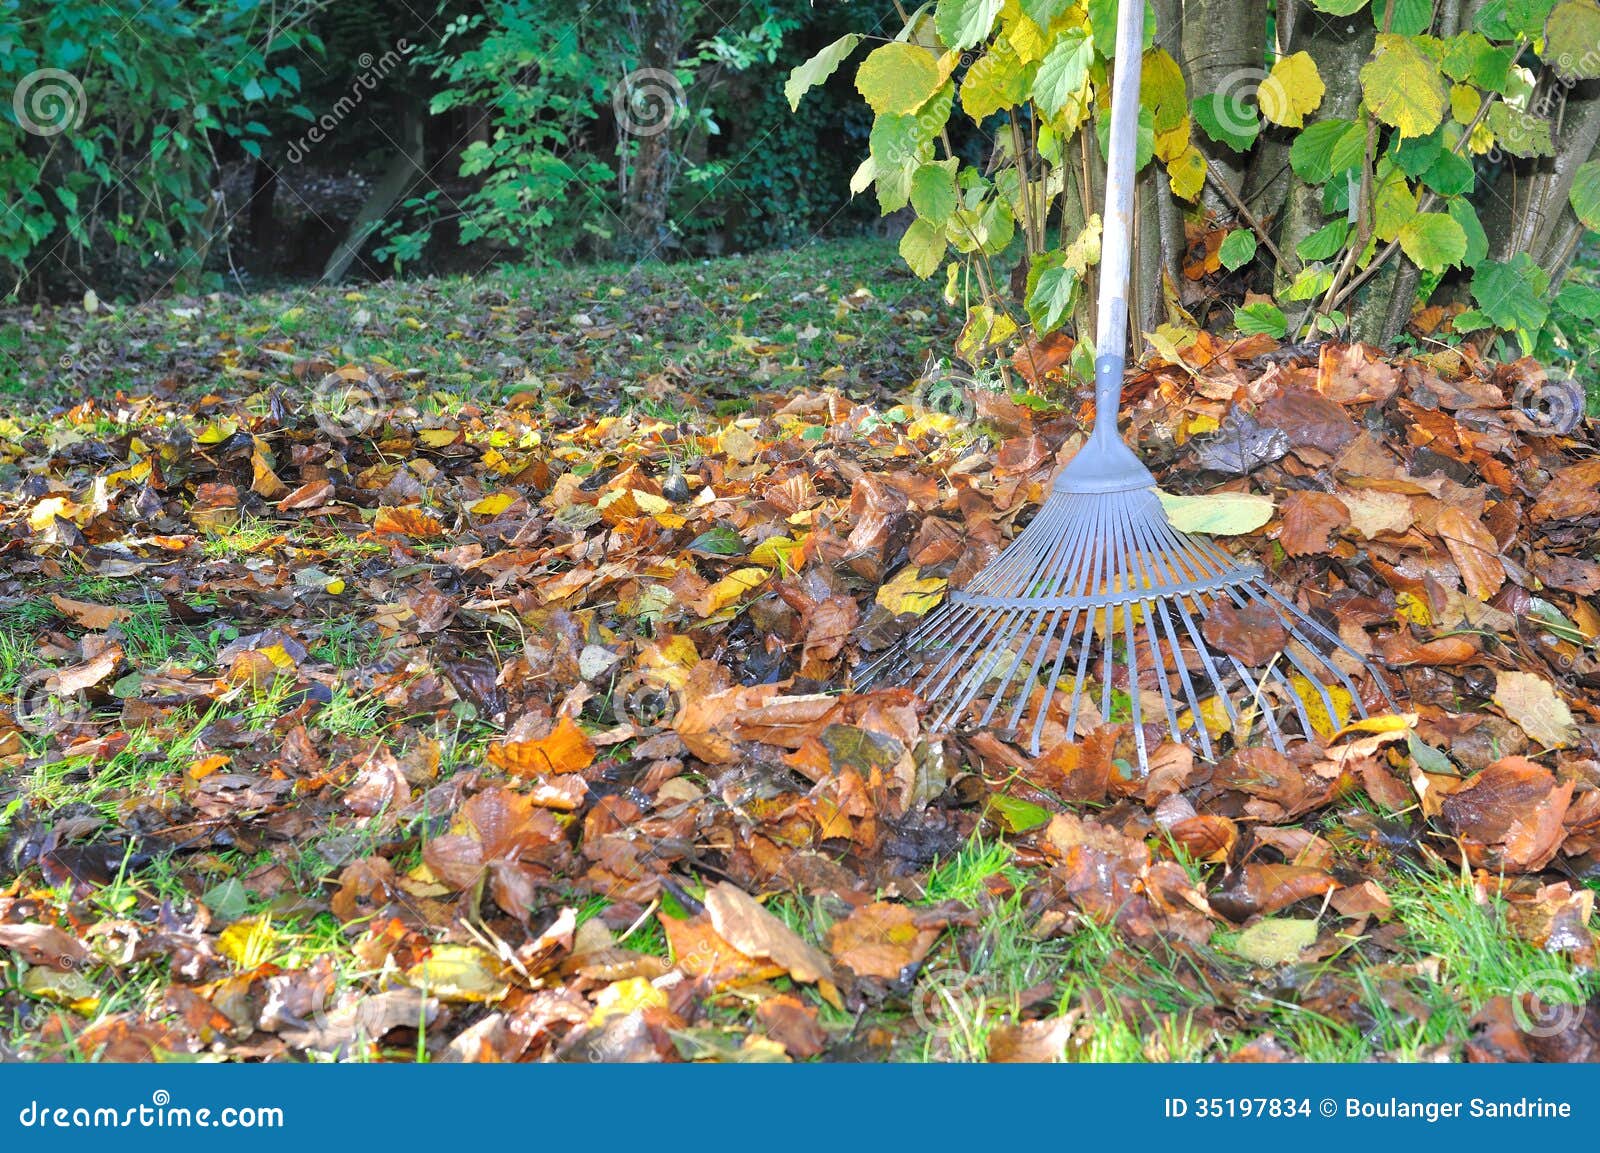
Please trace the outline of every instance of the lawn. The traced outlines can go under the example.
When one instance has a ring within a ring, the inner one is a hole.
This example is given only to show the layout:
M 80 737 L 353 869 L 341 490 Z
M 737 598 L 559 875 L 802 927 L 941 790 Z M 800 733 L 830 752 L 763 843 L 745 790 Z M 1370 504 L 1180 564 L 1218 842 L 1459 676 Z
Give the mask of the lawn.
M 860 239 L 753 257 L 644 267 L 509 268 L 480 277 L 0 313 L 0 556 L 0 1052 L 32 1058 L 877 1060 L 1570 1059 L 1600 1052 L 1593 932 L 1600 834 L 1596 748 L 1592 434 L 1541 429 L 1514 405 L 1515 374 L 1448 349 L 1387 365 L 1344 347 L 1205 346 L 1130 380 L 1132 423 L 1169 489 L 1270 494 L 1274 520 L 1231 541 L 1383 659 L 1410 703 L 1391 725 L 1346 729 L 1350 700 L 1319 734 L 1278 755 L 1241 730 L 1216 764 L 1164 745 L 1148 778 L 1131 773 L 1125 722 L 1034 759 L 993 733 L 935 737 L 907 692 L 843 693 L 849 673 L 1029 519 L 1084 414 L 1059 380 L 1028 403 L 980 389 L 957 415 L 922 402 L 949 367 L 955 311 L 895 262 L 893 243 Z M 1238 387 L 1276 416 L 1290 449 L 1247 480 L 1195 465 Z M 1503 557 L 1492 570 L 1450 530 L 1460 507 Z M 1335 398 L 1279 407 L 1262 381 Z

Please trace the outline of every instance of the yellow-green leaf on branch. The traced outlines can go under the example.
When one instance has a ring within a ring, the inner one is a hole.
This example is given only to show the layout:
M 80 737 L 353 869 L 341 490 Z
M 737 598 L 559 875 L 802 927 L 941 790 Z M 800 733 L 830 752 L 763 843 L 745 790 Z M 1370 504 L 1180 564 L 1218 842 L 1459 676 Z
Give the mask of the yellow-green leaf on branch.
M 943 84 L 949 71 L 939 57 L 924 48 L 909 44 L 895 42 L 880 46 L 868 56 L 857 71 L 856 88 L 876 113 L 911 114 L 922 106 Z
M 1308 52 L 1302 51 L 1278 60 L 1258 89 L 1257 100 L 1262 114 L 1268 121 L 1283 127 L 1298 128 L 1303 126 L 1304 118 L 1319 107 L 1325 92 L 1325 86 L 1318 72 L 1315 62 Z
M 1377 166 L 1374 195 L 1374 232 L 1377 239 L 1386 243 L 1395 239 L 1402 227 L 1417 213 L 1418 197 L 1404 176 L 1404 172 L 1385 157 Z
M 943 230 L 920 218 L 910 224 L 900 242 L 899 251 L 915 275 L 925 280 L 940 267 L 947 246 Z
M 997 111 L 1014 107 L 1027 100 L 1035 69 L 1032 65 L 1024 65 L 1007 43 L 998 44 L 971 66 L 961 83 L 960 96 L 963 109 L 978 124 Z
M 1582 165 L 1576 170 L 1572 187 L 1569 193 L 1569 200 L 1578 219 L 1586 228 L 1600 232 L 1600 161 L 1591 161 Z
M 963 51 L 980 43 L 988 37 L 1004 5 L 1004 0 L 939 0 L 935 12 L 935 25 L 945 45 L 957 51 Z
M 1437 273 L 1452 265 L 1460 265 L 1467 252 L 1467 238 L 1460 224 L 1446 213 L 1430 212 L 1413 215 L 1399 230 L 1398 237 L 1403 253 L 1423 270 Z
M 919 217 L 941 228 L 948 222 L 960 203 L 956 182 L 957 158 L 942 161 L 930 162 L 920 165 L 913 174 L 910 189 L 911 204 Z
M 1040 63 L 1033 81 L 1032 96 L 1035 103 L 1046 117 L 1053 117 L 1074 97 L 1080 94 L 1086 82 L 1093 59 L 1093 43 L 1089 34 L 1083 29 L 1070 29 L 1062 34 Z
M 1188 111 L 1186 86 L 1181 69 L 1172 56 L 1163 49 L 1153 49 L 1144 55 L 1140 77 L 1140 103 L 1151 112 L 1154 129 L 1157 134 L 1168 132 L 1177 127 L 1187 117 Z
M 1193 202 L 1204 186 L 1207 170 L 1205 158 L 1192 143 L 1167 166 L 1171 189 L 1174 195 Z
M 1423 136 L 1431 132 L 1442 122 L 1448 103 L 1448 90 L 1437 64 L 1419 48 L 1415 41 L 1403 36 L 1379 33 L 1373 59 L 1360 70 L 1360 81 L 1366 105 L 1380 121 L 1395 128 L 1401 137 Z
M 1541 54 L 1556 70 L 1562 80 L 1571 81 L 1600 78 L 1600 6 L 1592 0 L 1566 0 L 1551 11 L 1545 27 L 1545 46 Z
M 797 111 L 802 98 L 809 89 L 823 83 L 854 50 L 861 40 L 861 36 L 857 34 L 848 34 L 824 48 L 805 62 L 792 70 L 785 84 L 784 92 L 792 111 Z

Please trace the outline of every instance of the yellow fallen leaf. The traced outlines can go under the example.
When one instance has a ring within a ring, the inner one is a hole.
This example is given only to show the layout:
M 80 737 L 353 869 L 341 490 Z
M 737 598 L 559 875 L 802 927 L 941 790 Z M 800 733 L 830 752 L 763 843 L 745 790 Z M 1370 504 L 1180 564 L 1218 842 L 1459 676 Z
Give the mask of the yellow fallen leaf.
M 1415 727 L 1419 714 L 1411 713 L 1383 714 L 1352 721 L 1339 730 L 1334 739 L 1341 739 L 1350 734 L 1359 733 L 1381 734 L 1404 733 Z
M 73 521 L 80 523 L 85 510 L 68 499 L 61 497 L 48 497 L 38 502 L 29 513 L 29 523 L 32 530 L 41 532 L 53 526 L 57 518 Z
M 278 952 L 282 938 L 274 928 L 270 915 L 239 920 L 223 930 L 217 940 L 217 952 L 243 970 L 250 970 L 266 963 Z
M 781 563 L 793 568 L 792 555 L 803 547 L 803 542 L 789 537 L 772 537 L 763 541 L 752 550 L 749 558 L 753 563 L 768 567 L 778 567 Z
M 227 754 L 216 753 L 191 761 L 188 768 L 188 775 L 195 780 L 200 780 L 220 770 L 228 765 L 231 759 Z
M 906 429 L 906 434 L 911 440 L 926 435 L 929 431 L 944 435 L 948 435 L 960 427 L 960 423 L 955 416 L 942 412 L 927 412 L 917 417 Z
M 896 615 L 907 614 L 924 615 L 939 603 L 948 584 L 944 578 L 933 577 L 922 578 L 918 566 L 907 566 L 894 576 L 889 583 L 881 587 L 876 594 L 876 602 Z
M 666 1008 L 668 1004 L 667 994 L 642 977 L 633 977 L 615 982 L 600 991 L 594 998 L 596 1006 L 588 1022 L 591 1027 L 601 1025 L 607 1021 L 637 1011 L 649 1008 Z
M 669 512 L 672 506 L 670 501 L 663 497 L 643 490 L 631 489 L 633 499 L 640 511 L 649 515 L 658 515 Z
M 1562 748 L 1575 743 L 1579 736 L 1572 713 L 1550 682 L 1536 674 L 1517 672 L 1498 672 L 1493 702 L 1542 749 Z
M 75 970 L 59 971 L 49 967 L 36 965 L 28 970 L 21 982 L 22 990 L 32 997 L 61 1005 L 83 1016 L 91 1016 L 98 1011 L 101 1001 L 99 990 L 81 973 Z
M 500 492 L 482 498 L 469 506 L 469 511 L 477 515 L 496 516 L 502 513 L 516 501 L 516 494 L 508 492 Z
M 421 431 L 418 438 L 423 445 L 433 448 L 443 448 L 455 443 L 459 438 L 460 434 L 458 430 L 448 429 L 426 429 Z
M 490 1003 L 503 999 L 510 992 L 510 986 L 503 976 L 500 964 L 482 948 L 472 945 L 438 944 L 431 947 L 429 956 L 406 970 L 404 975 L 407 983 L 445 1002 Z
M 1271 518 L 1274 508 L 1273 499 L 1259 494 L 1227 492 L 1199 495 L 1171 494 L 1158 489 L 1157 494 L 1173 528 L 1181 532 L 1211 535 L 1241 535 L 1253 532 L 1265 525 Z
M 1332 703 L 1332 715 L 1316 685 L 1307 678 L 1299 675 L 1292 675 L 1289 679 L 1292 689 L 1303 705 L 1313 728 L 1325 741 L 1331 741 L 1337 733 L 1348 725 L 1353 709 L 1353 700 L 1349 691 L 1340 686 L 1328 686 L 1326 691 Z
M 238 430 L 239 426 L 237 421 L 223 417 L 212 422 L 193 438 L 199 444 L 215 444 L 223 442 L 233 436 Z
M 1199 721 L 1213 738 L 1219 738 L 1231 730 L 1231 722 L 1224 703 L 1219 696 L 1211 696 L 1200 702 Z M 1180 730 L 1190 728 L 1195 724 L 1195 716 L 1193 710 L 1185 710 L 1179 717 Z
M 1429 605 L 1424 599 L 1411 592 L 1399 592 L 1396 597 L 1396 614 L 1399 619 L 1425 627 L 1430 626 L 1434 623 Z
M 720 611 L 766 581 L 771 576 L 769 569 L 750 567 L 736 570 L 715 583 L 700 600 L 698 606 L 701 617 L 709 617 Z

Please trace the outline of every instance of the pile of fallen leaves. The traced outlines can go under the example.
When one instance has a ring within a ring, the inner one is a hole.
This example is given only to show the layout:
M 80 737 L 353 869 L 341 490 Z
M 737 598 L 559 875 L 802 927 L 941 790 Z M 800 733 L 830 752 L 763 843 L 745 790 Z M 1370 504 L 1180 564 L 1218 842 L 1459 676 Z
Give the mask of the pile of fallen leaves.
M 1386 671 L 1405 712 L 1329 730 L 1282 753 L 1244 741 L 1213 763 L 1169 742 L 1143 777 L 1129 770 L 1127 725 L 1099 724 L 1031 759 L 998 733 L 929 734 L 923 704 L 901 689 L 841 694 L 851 672 L 1001 552 L 1082 441 L 1085 412 L 1035 409 L 983 393 L 973 420 L 822 394 L 763 396 L 739 419 L 559 416 L 531 392 L 498 407 L 431 412 L 407 376 L 301 360 L 290 382 L 247 396 L 91 401 L 36 427 L 10 423 L 0 450 L 0 600 L 50 602 L 28 628 L 34 662 L 0 717 L 0 1014 L 27 1015 L 29 1055 L 398 1056 L 458 1059 L 666 1060 L 889 1057 L 917 1035 L 916 989 L 931 965 L 982 968 L 971 937 L 1000 901 L 1017 901 L 1041 941 L 1109 925 L 1126 942 L 1198 957 L 1218 933 L 1238 933 L 1243 967 L 1213 981 L 1202 1018 L 1222 1054 L 1270 1059 L 1294 1055 L 1270 1036 L 1235 1048 L 1225 1038 L 1251 1026 L 1253 985 L 1334 1016 L 1348 1010 L 1349 982 L 1274 977 L 1355 959 L 1416 979 L 1384 882 L 1399 868 L 1471 876 L 1519 936 L 1584 970 L 1594 966 L 1593 883 L 1600 875 L 1599 453 L 1584 426 L 1559 436 L 1522 402 L 1537 367 L 1477 363 L 1468 352 L 1388 362 L 1363 346 L 1224 345 L 1206 335 L 1128 382 L 1132 435 L 1170 491 L 1269 495 L 1275 515 L 1229 546 L 1255 555 L 1282 589 Z M 1526 1008 L 1507 995 L 1489 1003 L 1447 1055 L 1525 1060 L 1600 1056 L 1600 1000 L 1553 1032 L 1518 1029 Z M 991 1058 L 1032 1059 L 1079 1051 L 1105 1005 L 1060 1005 L 1049 981 L 1010 1000 L 987 1038 Z M 976 839 L 1005 840 L 1016 868 L 969 901 L 929 899 L 928 871 Z M 140 660 L 128 631 L 133 613 L 153 602 L 172 625 L 227 638 L 207 660 Z M 129 779 L 86 804 L 39 801 L 32 781 L 63 768 L 76 781 Z M 336 920 L 341 953 L 312 947 L 293 926 L 318 916 Z M 827 933 L 814 939 L 772 910 L 819 906 Z M 327 640 L 353 629 L 370 642 L 352 660 L 331 660 Z M 374 703 L 374 725 L 327 724 L 350 701 Z M 108 581 L 117 595 L 73 595 L 85 579 Z M 153 961 L 165 979 L 126 994 Z M 1118 1011 L 1138 1023 L 1152 1013 L 1132 997 Z M 165 862 L 171 885 L 139 880 Z

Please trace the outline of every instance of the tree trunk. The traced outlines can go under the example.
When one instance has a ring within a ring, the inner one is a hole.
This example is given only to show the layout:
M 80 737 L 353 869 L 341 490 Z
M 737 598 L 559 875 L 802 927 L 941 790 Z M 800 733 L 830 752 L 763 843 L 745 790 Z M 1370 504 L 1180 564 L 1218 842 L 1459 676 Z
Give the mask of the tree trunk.
M 667 226 L 671 190 L 678 166 L 672 148 L 674 121 L 684 110 L 673 104 L 670 92 L 655 92 L 666 103 L 651 107 L 648 130 L 630 133 L 625 125 L 621 126 L 622 163 L 628 167 L 624 192 L 622 249 L 630 259 L 640 260 L 655 254 L 668 238 Z M 648 0 L 642 6 L 642 26 L 639 38 L 641 56 L 640 69 L 672 73 L 681 55 L 686 35 L 682 22 L 680 0 Z M 658 124 L 654 118 L 658 113 L 668 119 Z M 633 142 L 631 164 L 628 155 L 630 137 Z
M 1265 6 L 1236 0 L 1184 0 L 1180 50 L 1172 53 L 1182 62 L 1192 99 L 1222 91 L 1243 96 L 1253 91 L 1264 63 L 1267 27 Z M 1244 156 L 1212 141 L 1197 129 L 1192 137 L 1216 174 L 1238 195 L 1243 195 L 1246 171 Z M 1208 184 L 1202 195 L 1206 206 L 1221 217 L 1231 215 L 1232 209 L 1220 193 Z
M 414 105 L 408 103 L 403 110 L 402 149 L 393 155 L 384 173 L 372 190 L 343 239 L 327 260 L 322 275 L 322 282 L 333 284 L 342 281 L 370 237 L 405 192 L 424 171 L 424 122 Z
M 1371 54 L 1376 32 L 1366 11 L 1350 17 L 1333 17 L 1307 7 L 1296 16 L 1293 50 L 1309 52 L 1327 89 L 1316 119 L 1338 118 L 1354 120 L 1361 102 L 1359 71 Z M 1327 222 L 1322 210 L 1322 187 L 1306 184 L 1291 173 L 1287 176 L 1288 192 L 1277 239 L 1278 246 L 1290 262 L 1299 243 Z M 1293 279 L 1294 268 L 1279 268 L 1276 273 L 1275 292 L 1281 294 Z

